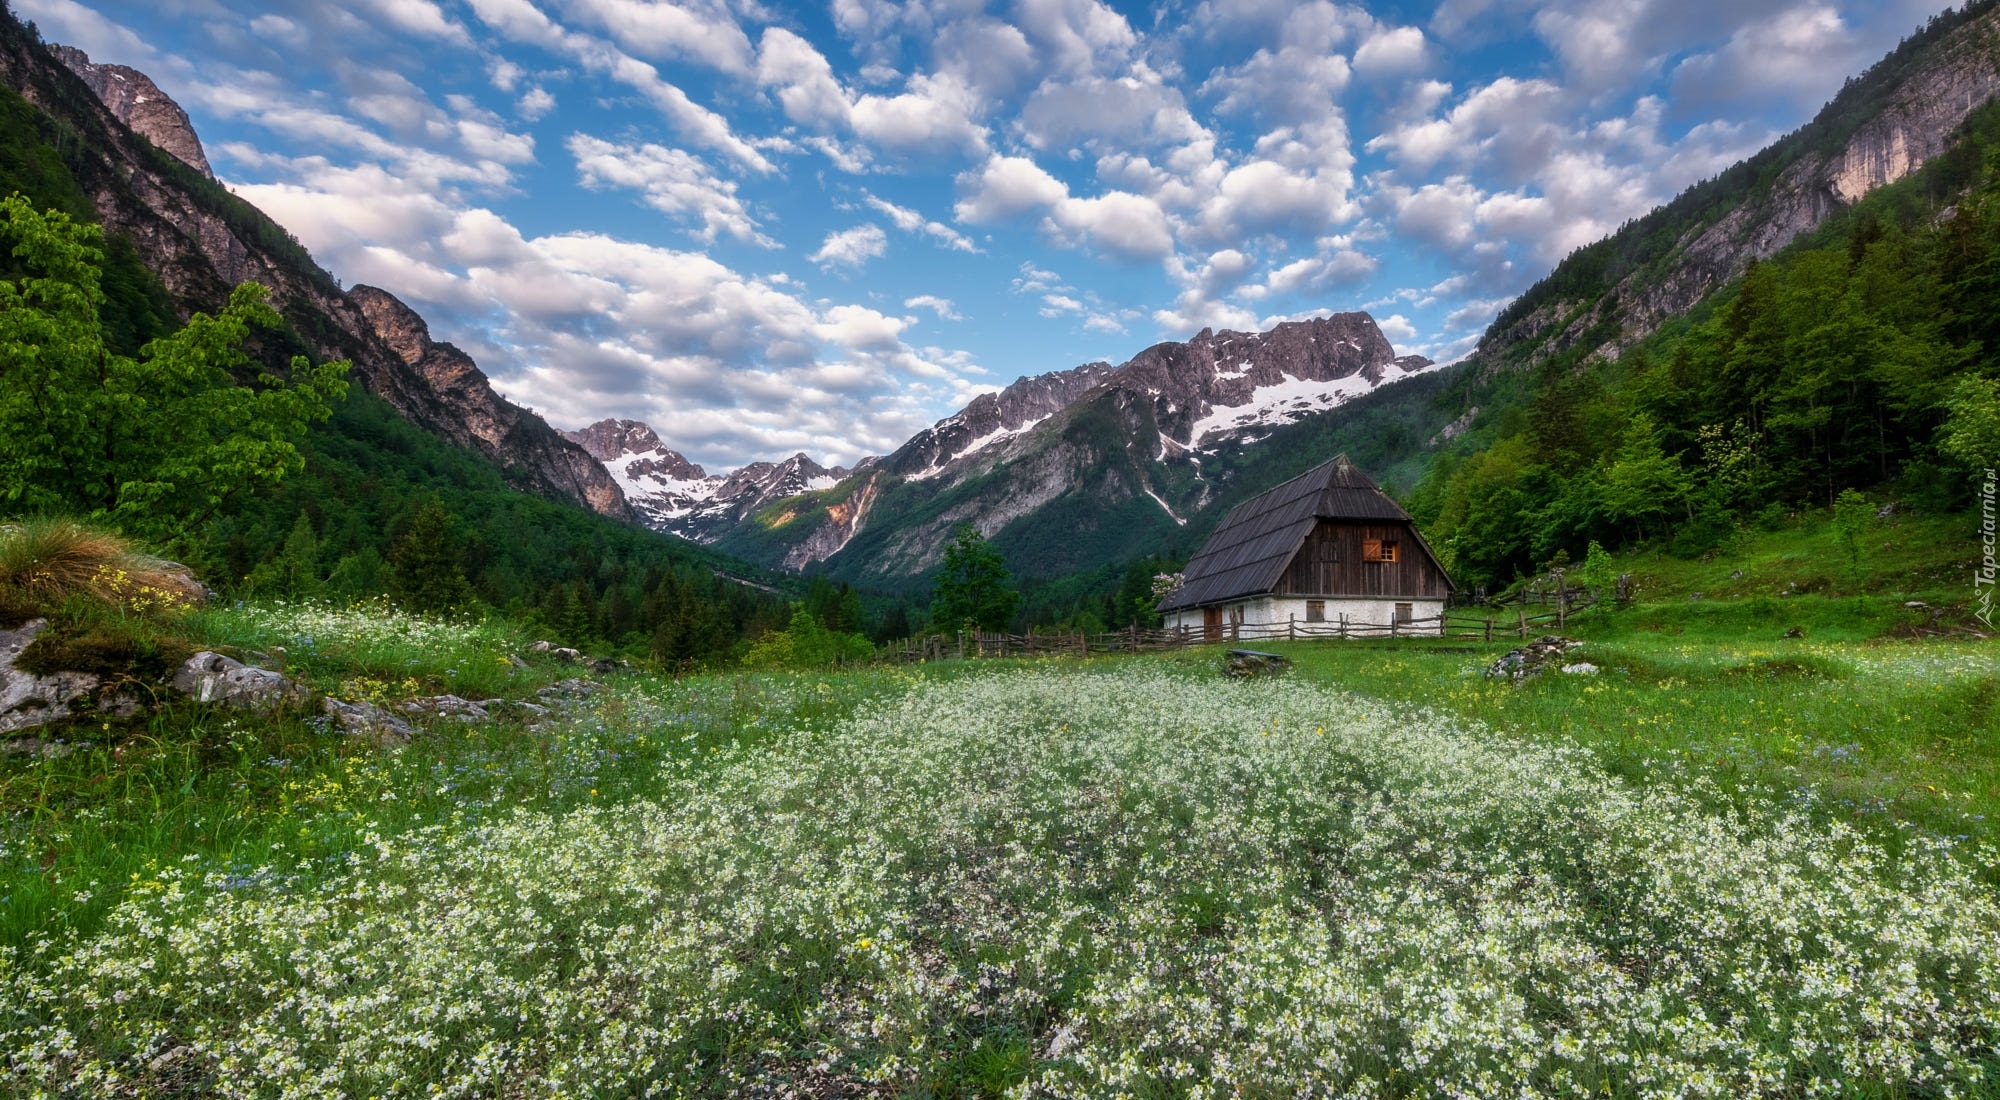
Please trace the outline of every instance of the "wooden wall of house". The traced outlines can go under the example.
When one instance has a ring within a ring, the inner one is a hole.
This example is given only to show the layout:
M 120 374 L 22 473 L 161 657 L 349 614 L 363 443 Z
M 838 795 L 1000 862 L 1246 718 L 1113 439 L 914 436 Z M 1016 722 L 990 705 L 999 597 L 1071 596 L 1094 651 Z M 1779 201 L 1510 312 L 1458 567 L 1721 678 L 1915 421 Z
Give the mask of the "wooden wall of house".
M 1441 599 L 1451 595 L 1448 579 L 1423 548 L 1409 524 L 1337 522 L 1321 520 L 1288 567 L 1276 590 L 1277 594 L 1312 596 L 1369 596 Z M 1368 540 L 1396 540 L 1399 558 L 1394 562 L 1364 561 L 1364 547 Z

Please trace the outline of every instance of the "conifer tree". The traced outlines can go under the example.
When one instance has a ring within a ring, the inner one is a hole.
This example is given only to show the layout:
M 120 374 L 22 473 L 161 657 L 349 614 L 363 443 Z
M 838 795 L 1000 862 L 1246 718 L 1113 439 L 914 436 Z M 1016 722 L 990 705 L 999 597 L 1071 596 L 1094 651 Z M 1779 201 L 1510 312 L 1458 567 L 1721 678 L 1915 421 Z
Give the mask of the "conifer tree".
M 391 552 L 391 596 L 405 610 L 430 614 L 446 614 L 471 610 L 475 597 L 461 565 L 461 550 L 450 515 L 435 497 L 420 507 L 410 526 Z

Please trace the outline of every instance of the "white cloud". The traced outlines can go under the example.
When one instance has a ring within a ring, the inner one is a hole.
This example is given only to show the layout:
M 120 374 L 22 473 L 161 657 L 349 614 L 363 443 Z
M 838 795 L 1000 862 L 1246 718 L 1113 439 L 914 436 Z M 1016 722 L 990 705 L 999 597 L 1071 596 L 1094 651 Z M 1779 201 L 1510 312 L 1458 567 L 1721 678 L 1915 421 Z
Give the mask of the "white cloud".
M 1041 212 L 1043 229 L 1053 238 L 1071 247 L 1089 243 L 1114 256 L 1131 259 L 1158 259 L 1172 253 L 1172 230 L 1159 203 L 1148 197 L 1118 190 L 1087 198 L 1071 197 L 1067 186 L 1026 158 L 993 156 L 979 169 L 962 174 L 957 181 L 962 195 L 954 210 L 959 220 L 976 223 L 996 221 L 1032 212 Z
M 556 101 L 552 94 L 540 86 L 531 89 L 520 98 L 517 104 L 517 110 L 521 117 L 531 122 L 537 121 L 546 116 L 556 107 Z
M 905 308 L 916 309 L 930 309 L 939 319 L 955 321 L 963 319 L 951 299 L 930 295 L 921 295 L 907 298 L 904 303 Z
M 899 230 L 910 233 L 921 233 L 935 238 L 954 251 L 976 253 L 980 251 L 971 240 L 943 223 L 927 219 L 918 211 L 891 203 L 872 194 L 864 194 L 864 199 L 869 206 L 890 218 Z
M 756 71 L 758 83 L 774 90 L 780 106 L 792 121 L 824 131 L 843 130 L 871 145 L 897 154 L 983 151 L 986 145 L 985 129 L 976 116 L 984 109 L 981 100 L 963 80 L 951 74 L 918 74 L 909 78 L 904 91 L 895 95 L 853 94 L 835 77 L 831 65 L 812 43 L 784 27 L 771 27 L 762 33 Z
M 748 75 L 752 71 L 754 51 L 749 38 L 727 6 L 719 2 L 667 2 L 663 0 L 565 0 L 568 11 L 597 25 L 627 50 L 648 57 L 691 60 L 731 75 Z
M 677 128 L 695 143 L 722 152 L 755 171 L 770 172 L 775 166 L 750 143 L 737 136 L 724 117 L 693 102 L 681 88 L 661 78 L 655 67 L 600 39 L 570 31 L 553 22 L 529 0 L 465 0 L 487 26 L 514 41 L 543 48 L 570 58 L 587 70 L 623 84 L 641 93 Z
M 764 234 L 737 195 L 737 184 L 717 176 L 705 162 L 685 151 L 649 143 L 640 145 L 618 144 L 578 133 L 569 139 L 566 146 L 576 160 L 582 184 L 592 189 L 613 186 L 639 191 L 648 205 L 678 220 L 698 220 L 697 239 L 710 244 L 721 233 L 767 247 L 778 246 Z
M 359 6 L 372 12 L 390 27 L 398 31 L 441 40 L 457 46 L 467 47 L 471 45 L 470 35 L 462 24 L 446 16 L 441 8 L 430 0 L 358 0 Z
M 850 229 L 828 234 L 820 249 L 807 258 L 825 268 L 841 266 L 858 268 L 865 265 L 868 260 L 885 255 L 887 250 L 887 235 L 881 227 L 871 224 L 864 224 Z
M 1423 68 L 1427 58 L 1427 42 L 1422 31 L 1414 26 L 1383 29 L 1370 37 L 1354 52 L 1353 65 L 1356 72 L 1368 78 L 1401 74 Z

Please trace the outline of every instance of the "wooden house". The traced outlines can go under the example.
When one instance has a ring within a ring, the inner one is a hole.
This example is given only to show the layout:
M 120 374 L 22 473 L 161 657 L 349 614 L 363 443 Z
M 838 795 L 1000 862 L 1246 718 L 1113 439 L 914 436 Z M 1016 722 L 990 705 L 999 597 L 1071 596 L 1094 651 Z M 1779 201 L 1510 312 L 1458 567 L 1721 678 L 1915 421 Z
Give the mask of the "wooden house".
M 1422 630 L 1440 632 L 1444 605 L 1453 588 L 1448 575 L 1407 514 L 1343 454 L 1233 508 L 1183 571 L 1184 582 L 1159 605 L 1168 627 L 1193 629 L 1214 640 L 1231 627 L 1347 624 L 1387 628 L 1393 623 L 1423 623 Z

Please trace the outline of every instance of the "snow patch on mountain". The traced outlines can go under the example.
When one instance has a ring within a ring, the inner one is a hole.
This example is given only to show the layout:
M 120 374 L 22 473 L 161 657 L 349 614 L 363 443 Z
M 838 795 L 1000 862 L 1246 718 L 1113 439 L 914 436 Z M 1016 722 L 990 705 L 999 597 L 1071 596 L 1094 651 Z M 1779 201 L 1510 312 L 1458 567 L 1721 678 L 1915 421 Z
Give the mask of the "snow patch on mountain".
M 1354 398 L 1371 392 L 1392 379 L 1384 378 L 1380 384 L 1363 373 L 1330 380 L 1302 379 L 1285 372 L 1279 382 L 1258 387 L 1251 392 L 1249 400 L 1231 405 L 1215 405 L 1190 428 L 1190 447 L 1203 450 L 1204 440 L 1254 429 L 1283 426 L 1311 414 L 1335 408 Z M 1399 373 L 1394 378 L 1409 377 L 1435 367 L 1422 366 Z

